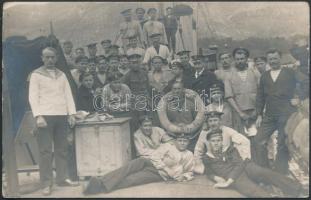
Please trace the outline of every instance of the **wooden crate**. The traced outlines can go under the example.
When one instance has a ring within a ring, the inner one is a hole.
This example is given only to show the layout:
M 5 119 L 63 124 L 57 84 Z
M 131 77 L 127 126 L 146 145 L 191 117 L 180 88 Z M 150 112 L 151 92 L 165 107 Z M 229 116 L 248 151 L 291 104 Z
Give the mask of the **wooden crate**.
M 131 160 L 130 128 L 129 123 L 130 118 L 117 118 L 109 120 L 102 122 L 101 121 L 95 122 L 85 122 L 77 123 L 75 127 L 76 152 L 77 168 L 78 175 L 81 179 L 86 176 L 102 176 L 111 171 L 120 167 Z

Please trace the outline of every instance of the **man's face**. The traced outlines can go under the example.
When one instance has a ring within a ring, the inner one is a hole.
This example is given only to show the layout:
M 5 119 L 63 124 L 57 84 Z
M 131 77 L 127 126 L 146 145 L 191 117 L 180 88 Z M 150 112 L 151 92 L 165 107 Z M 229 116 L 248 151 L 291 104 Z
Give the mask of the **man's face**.
M 175 143 L 176 147 L 179 151 L 185 151 L 187 148 L 190 142 L 190 139 L 184 138 L 177 138 Z
M 219 128 L 220 126 L 220 121 L 219 117 L 209 117 L 207 120 L 208 125 L 210 129 L 214 130 Z
M 106 60 L 102 59 L 104 60 L 100 60 L 98 66 L 98 71 L 101 72 L 105 72 L 107 68 L 107 65 Z
M 85 54 L 84 50 L 80 49 L 77 49 L 76 52 L 77 57 L 85 56 Z
M 189 62 L 190 58 L 187 54 L 183 54 L 179 56 L 180 62 L 183 64 L 185 64 Z
M 155 20 L 157 16 L 157 12 L 153 10 L 150 12 L 149 12 L 148 16 L 149 15 L 151 20 Z
M 149 136 L 147 137 L 151 136 L 152 132 L 152 122 L 150 121 L 144 121 L 141 126 L 141 129 L 144 135 Z
M 92 89 L 94 83 L 94 79 L 92 75 L 87 75 L 89 76 L 85 76 L 82 81 L 82 85 L 87 88 L 90 89 Z
M 137 19 L 141 20 L 145 18 L 144 17 L 145 12 L 141 10 L 137 10 L 136 13 Z
M 182 74 L 183 72 L 183 70 L 175 64 L 173 64 L 172 67 L 172 71 L 175 76 L 178 76 Z
M 182 85 L 183 84 L 176 82 L 178 83 L 174 83 L 172 87 L 172 94 L 177 97 L 181 98 L 183 95 L 184 89 Z
M 89 64 L 87 60 L 81 60 L 81 61 L 77 63 L 77 66 L 78 70 L 82 71 L 86 71 L 87 68 Z
M 267 60 L 269 64 L 272 69 L 279 69 L 281 66 L 281 59 L 280 55 L 276 52 L 274 53 L 269 53 L 267 56 Z
M 171 15 L 172 13 L 172 9 L 168 8 L 170 9 L 167 9 L 167 15 Z
M 214 136 L 210 138 L 209 143 L 213 152 L 218 152 L 222 150 L 223 142 L 223 140 L 221 136 Z
M 193 62 L 194 65 L 194 69 L 197 71 L 201 71 L 203 68 L 204 67 L 202 61 L 198 60 Z
M 73 46 L 70 44 L 65 44 L 63 47 L 65 55 L 66 54 L 70 54 L 72 51 Z
M 111 82 L 110 87 L 114 92 L 117 92 L 121 90 L 121 82 L 118 80 L 114 80 L 116 81 Z
M 136 39 L 138 38 L 131 38 L 129 41 L 129 45 L 134 48 L 137 47 L 138 40 Z
M 126 22 L 127 21 L 131 21 L 132 17 L 132 14 L 131 13 L 127 13 L 123 15 Z
M 230 68 L 231 66 L 231 61 L 232 63 L 231 56 L 228 54 L 224 54 L 220 56 L 220 62 L 223 68 L 226 69 Z
M 88 68 L 90 72 L 95 72 L 96 70 L 96 64 L 92 62 L 90 64 L 89 62 Z
M 114 59 L 111 59 L 109 62 L 109 66 L 113 68 L 117 68 L 119 65 L 119 61 Z
M 263 60 L 259 60 L 255 62 L 255 66 L 258 70 L 261 74 L 262 73 L 265 72 L 266 68 L 266 62 Z
M 88 48 L 88 50 L 89 56 L 94 57 L 95 57 L 97 52 L 97 48 L 95 47 L 91 47 L 93 48 Z
M 105 42 L 101 44 L 102 48 L 106 50 L 108 50 L 111 45 L 110 43 L 106 42 Z
M 241 70 L 246 69 L 247 67 L 247 59 L 248 59 L 246 55 L 243 53 L 237 53 L 234 58 L 235 60 L 236 68 L 240 69 Z
M 136 56 L 134 56 L 130 58 L 131 69 L 135 71 L 139 70 L 140 66 L 140 64 L 141 58 Z
M 160 43 L 160 36 L 158 35 L 159 36 L 154 36 L 150 38 L 151 41 L 154 46 L 158 46 Z
M 120 65 L 126 67 L 128 66 L 129 62 L 127 58 L 128 57 L 122 57 L 120 60 Z
M 157 71 L 161 70 L 163 65 L 163 61 L 159 58 L 154 58 L 152 61 L 152 66 L 155 71 Z
M 57 61 L 57 57 L 54 51 L 46 49 L 42 52 L 42 56 L 41 57 L 43 62 L 46 67 L 54 67 Z

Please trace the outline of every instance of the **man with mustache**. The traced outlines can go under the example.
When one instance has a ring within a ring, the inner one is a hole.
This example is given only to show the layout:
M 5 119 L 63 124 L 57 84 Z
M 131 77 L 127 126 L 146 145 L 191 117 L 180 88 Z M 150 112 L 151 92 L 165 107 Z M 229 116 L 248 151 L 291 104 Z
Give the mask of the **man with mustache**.
M 240 47 L 233 50 L 233 55 L 235 62 L 235 69 L 232 73 L 232 75 L 229 79 L 225 80 L 225 97 L 233 109 L 233 125 L 234 129 L 243 134 L 245 133 L 245 128 L 248 128 L 251 124 L 255 122 L 256 118 L 256 94 L 258 86 L 259 80 L 260 75 L 258 71 L 248 66 L 247 60 L 249 56 L 249 50 Z

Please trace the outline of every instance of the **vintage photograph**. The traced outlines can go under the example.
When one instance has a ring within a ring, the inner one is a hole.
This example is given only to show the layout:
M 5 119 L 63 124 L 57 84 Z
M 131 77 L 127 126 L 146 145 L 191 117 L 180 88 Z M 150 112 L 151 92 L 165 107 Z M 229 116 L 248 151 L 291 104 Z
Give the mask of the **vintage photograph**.
M 134 2 L 7 2 L 3 3 L 2 37 L 2 197 L 31 198 L 242 198 L 309 198 L 309 142 L 310 8 L 308 3 L 303 1 L 283 2 L 206 2 L 187 1 L 148 2 L 138 1 Z

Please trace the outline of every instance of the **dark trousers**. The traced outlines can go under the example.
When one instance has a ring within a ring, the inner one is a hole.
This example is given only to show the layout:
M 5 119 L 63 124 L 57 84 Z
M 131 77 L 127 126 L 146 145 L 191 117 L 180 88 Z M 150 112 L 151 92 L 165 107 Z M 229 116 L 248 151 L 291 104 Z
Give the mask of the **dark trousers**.
M 264 116 L 261 127 L 259 129 L 257 134 L 254 139 L 255 141 L 254 150 L 252 150 L 256 152 L 256 155 L 253 160 L 259 165 L 265 167 L 269 168 L 269 163 L 267 145 L 270 138 L 274 131 L 278 129 L 277 142 L 277 153 L 275 163 L 275 168 L 279 173 L 287 174 L 289 166 L 288 163 L 289 159 L 289 155 L 288 148 L 286 144 L 286 136 L 284 128 L 290 115 L 282 115 L 280 116 Z
M 54 144 L 54 152 L 56 171 L 56 182 L 59 183 L 63 181 L 68 178 L 67 157 L 68 145 L 67 138 L 68 124 L 67 120 L 67 116 L 43 116 L 47 123 L 47 127 L 42 128 L 38 128 L 37 142 L 39 149 L 39 162 L 41 187 L 45 187 L 53 185 L 53 175 L 52 144 Z
M 235 180 L 232 186 L 239 192 L 247 197 L 271 197 L 271 195 L 255 183 L 262 182 L 267 184 L 271 184 L 281 189 L 283 193 L 290 197 L 298 197 L 301 187 L 300 183 L 297 182 L 283 175 L 266 168 L 261 167 L 250 161 L 245 167 L 245 171 Z
M 176 34 L 177 30 L 175 29 L 166 29 L 166 33 L 169 47 L 170 51 L 173 49 L 174 54 L 176 51 Z
M 100 183 L 98 186 L 100 190 L 97 190 L 97 192 L 110 192 L 114 190 L 139 185 L 155 182 L 163 181 L 162 177 L 159 174 L 157 170 L 148 159 L 142 158 L 138 158 L 131 161 L 127 164 L 111 172 L 100 178 Z
M 70 179 L 74 181 L 77 181 L 78 179 L 77 172 L 76 157 L 75 142 L 75 138 L 74 131 L 73 129 L 69 129 L 70 133 L 68 134 L 72 134 L 73 138 L 73 141 L 70 143 L 68 143 L 68 155 L 67 159 L 68 163 L 68 174 Z

